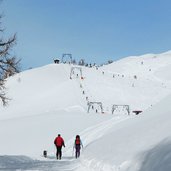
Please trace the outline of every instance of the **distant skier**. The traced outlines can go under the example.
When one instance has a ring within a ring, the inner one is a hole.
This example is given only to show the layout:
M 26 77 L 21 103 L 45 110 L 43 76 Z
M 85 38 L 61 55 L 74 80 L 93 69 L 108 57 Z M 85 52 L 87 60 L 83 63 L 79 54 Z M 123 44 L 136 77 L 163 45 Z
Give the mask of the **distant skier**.
M 81 145 L 83 149 L 83 145 L 79 135 L 76 135 L 75 144 L 74 142 L 75 152 L 75 156 L 77 159 L 80 155 Z
M 56 153 L 56 157 L 57 159 L 61 159 L 62 155 L 62 146 L 66 147 L 65 146 L 65 144 L 63 139 L 59 133 L 58 136 L 55 138 L 54 143 L 56 147 L 57 151 Z

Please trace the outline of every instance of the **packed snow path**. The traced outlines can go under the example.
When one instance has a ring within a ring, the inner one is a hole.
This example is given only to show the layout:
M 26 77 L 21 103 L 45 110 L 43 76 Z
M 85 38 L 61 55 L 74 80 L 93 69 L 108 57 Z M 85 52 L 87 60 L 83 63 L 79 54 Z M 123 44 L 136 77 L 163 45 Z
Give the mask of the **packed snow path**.
M 78 166 L 78 160 L 77 160 L 73 157 L 63 157 L 62 160 L 56 160 L 55 157 L 51 157 L 45 161 L 35 160 L 32 159 L 24 156 L 0 156 L 0 170 L 7 171 L 50 171 L 75 171 Z

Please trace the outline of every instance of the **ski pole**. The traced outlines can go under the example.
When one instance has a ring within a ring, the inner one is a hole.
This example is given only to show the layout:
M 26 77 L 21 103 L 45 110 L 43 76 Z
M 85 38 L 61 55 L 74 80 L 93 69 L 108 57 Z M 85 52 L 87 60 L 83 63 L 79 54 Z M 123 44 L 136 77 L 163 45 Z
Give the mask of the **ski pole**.
M 74 156 L 74 148 L 73 146 L 72 157 Z
M 56 155 L 56 146 L 54 144 L 54 155 Z

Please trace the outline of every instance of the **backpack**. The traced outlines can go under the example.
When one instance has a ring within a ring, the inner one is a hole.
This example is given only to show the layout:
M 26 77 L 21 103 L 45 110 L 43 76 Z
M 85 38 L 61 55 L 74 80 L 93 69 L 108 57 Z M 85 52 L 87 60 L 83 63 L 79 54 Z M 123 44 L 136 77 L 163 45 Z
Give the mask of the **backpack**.
M 80 145 L 80 138 L 77 137 L 75 141 L 75 145 Z

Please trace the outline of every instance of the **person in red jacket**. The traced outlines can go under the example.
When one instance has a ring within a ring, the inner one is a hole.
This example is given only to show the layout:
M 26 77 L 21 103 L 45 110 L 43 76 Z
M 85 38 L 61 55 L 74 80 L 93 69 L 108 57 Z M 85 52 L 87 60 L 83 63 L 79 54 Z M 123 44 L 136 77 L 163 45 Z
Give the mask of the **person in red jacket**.
M 55 138 L 54 143 L 56 147 L 57 151 L 56 153 L 56 157 L 57 159 L 61 159 L 62 155 L 62 146 L 66 147 L 65 146 L 65 144 L 63 139 L 59 133 L 58 136 Z
M 81 145 L 83 149 L 83 145 L 79 135 L 76 135 L 74 146 L 75 148 L 75 156 L 76 158 L 80 157 L 80 153 L 81 147 Z

